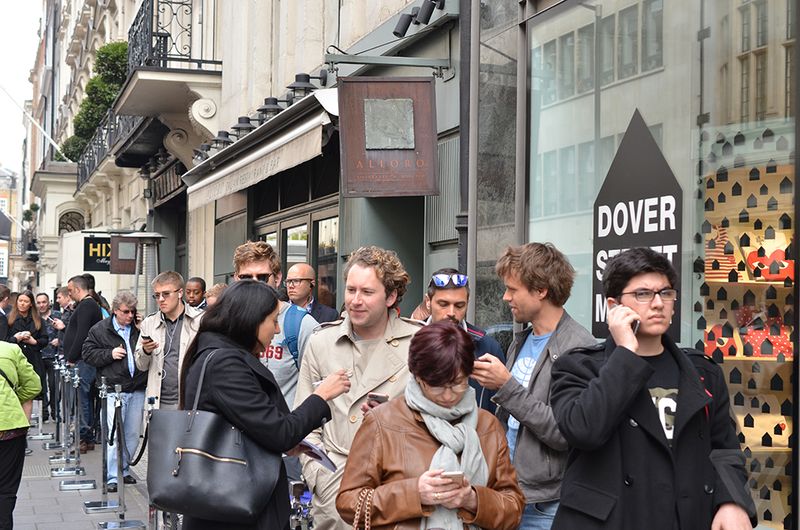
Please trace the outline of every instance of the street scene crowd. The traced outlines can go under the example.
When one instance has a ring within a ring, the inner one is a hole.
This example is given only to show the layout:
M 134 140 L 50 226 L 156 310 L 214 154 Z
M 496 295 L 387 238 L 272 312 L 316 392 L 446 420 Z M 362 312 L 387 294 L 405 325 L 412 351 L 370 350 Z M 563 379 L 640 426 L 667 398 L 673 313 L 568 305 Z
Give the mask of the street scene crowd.
M 202 278 L 185 279 L 175 271 L 160 272 L 150 286 L 159 310 L 145 317 L 132 291 L 115 292 L 110 302 L 96 291 L 91 274 L 74 276 L 56 292 L 54 305 L 47 293 L 16 292 L 0 287 L 0 529 L 13 528 L 13 512 L 26 452 L 32 400 L 40 400 L 43 420 L 55 420 L 61 413 L 56 401 L 54 365 L 61 357 L 80 373 L 80 453 L 95 450 L 102 442 L 100 422 L 113 426 L 112 405 L 101 418 L 97 384 L 102 376 L 112 389 L 104 399 L 121 400 L 125 450 L 121 465 L 112 449 L 105 481 L 110 492 L 121 482 L 136 483 L 129 468 L 152 415 L 181 410 L 214 413 L 261 451 L 276 456 L 271 485 L 247 502 L 239 480 L 230 455 L 205 453 L 204 467 L 192 468 L 191 458 L 204 459 L 202 448 L 167 448 L 178 456 L 175 469 L 148 468 L 148 482 L 178 480 L 202 468 L 227 497 L 218 501 L 194 494 L 184 482 L 176 505 L 158 507 L 178 514 L 182 528 L 290 529 L 290 484 L 304 483 L 311 495 L 311 510 L 304 527 L 332 530 L 351 528 L 496 529 L 744 529 L 755 525 L 755 509 L 746 486 L 747 475 L 721 369 L 701 352 L 678 347 L 667 333 L 680 292 L 676 272 L 667 258 L 647 248 L 631 248 L 608 261 L 603 277 L 609 337 L 600 343 L 565 310 L 576 273 L 564 255 L 551 244 L 533 243 L 505 249 L 494 268 L 505 287 L 504 299 L 520 328 L 506 352 L 489 334 L 466 319 L 470 293 L 468 276 L 455 268 L 442 268 L 426 278 L 427 292 L 414 314 L 404 318 L 398 308 L 411 279 L 395 252 L 370 245 L 353 251 L 344 267 L 344 305 L 337 310 L 314 299 L 316 270 L 302 262 L 283 272 L 279 256 L 269 244 L 260 241 L 241 244 L 234 252 L 234 283 L 208 287 Z M 148 433 L 151 452 L 164 445 L 157 432 Z M 237 499 L 249 509 L 250 517 L 233 516 Z

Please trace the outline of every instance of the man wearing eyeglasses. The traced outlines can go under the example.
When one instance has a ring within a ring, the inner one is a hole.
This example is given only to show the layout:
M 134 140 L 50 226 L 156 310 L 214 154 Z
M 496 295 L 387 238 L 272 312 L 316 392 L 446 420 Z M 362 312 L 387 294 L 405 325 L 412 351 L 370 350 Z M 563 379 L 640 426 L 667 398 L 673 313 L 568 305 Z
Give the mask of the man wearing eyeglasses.
M 279 332 L 275 334 L 271 343 L 265 351 L 260 353 L 260 360 L 273 374 L 287 403 L 291 406 L 294 402 L 298 382 L 299 370 L 306 344 L 318 322 L 303 308 L 281 301 L 278 316 Z M 236 248 L 233 261 L 236 281 L 250 279 L 264 282 L 277 290 L 282 278 L 280 259 L 272 246 L 263 241 L 249 241 Z M 289 480 L 301 480 L 301 466 L 297 457 L 285 457 L 284 462 Z
M 603 344 L 576 350 L 556 361 L 553 370 L 553 408 L 558 425 L 572 449 L 563 484 L 561 506 L 552 528 L 610 529 L 621 530 L 651 528 L 655 530 L 692 529 L 741 530 L 757 524 L 753 502 L 748 491 L 745 458 L 739 446 L 723 373 L 713 360 L 694 350 L 681 350 L 667 334 L 677 300 L 677 274 L 667 258 L 648 248 L 634 248 L 619 254 L 607 262 L 602 281 L 609 308 L 607 319 L 610 336 Z
M 129 291 L 119 291 L 111 303 L 112 315 L 92 327 L 82 348 L 83 359 L 98 370 L 98 378 L 105 375 L 107 384 L 111 390 L 107 395 L 107 422 L 110 433 L 113 427 L 115 409 L 114 404 L 118 396 L 121 400 L 123 421 L 125 429 L 123 460 L 123 479 L 126 484 L 135 484 L 137 480 L 130 474 L 129 463 L 137 448 L 142 424 L 147 373 L 136 368 L 133 350 L 139 338 L 139 331 L 135 325 L 137 298 Z M 116 447 L 109 447 L 107 474 L 105 478 L 110 492 L 116 492 L 118 486 Z M 116 384 L 122 385 L 119 395 L 113 390 Z
M 558 430 L 550 403 L 551 370 L 554 360 L 575 347 L 591 345 L 597 343 L 589 332 L 569 316 L 563 307 L 571 293 L 575 271 L 565 256 L 551 244 L 529 243 L 523 246 L 506 248 L 494 268 L 505 284 L 503 300 L 508 303 L 515 321 L 530 325 L 515 336 L 509 348 L 505 365 L 490 355 L 483 355 L 476 362 L 472 377 L 487 388 L 497 391 L 492 400 L 498 405 L 497 416 L 506 427 L 509 450 L 526 502 L 520 530 L 549 530 L 559 505 L 560 487 L 568 453 L 567 442 Z
M 316 274 L 313 268 L 308 263 L 297 263 L 288 269 L 285 282 L 288 296 L 290 301 L 295 305 L 306 310 L 318 323 L 331 322 L 341 319 L 339 313 L 333 308 L 319 302 L 314 298 L 313 294 L 316 278 Z
M 166 271 L 159 274 L 151 283 L 154 298 L 158 303 L 159 311 L 147 316 L 140 325 L 140 335 L 136 344 L 135 355 L 136 366 L 141 370 L 148 371 L 146 398 L 155 398 L 155 408 L 177 409 L 179 401 L 179 374 L 187 348 L 196 335 L 203 311 L 183 303 L 184 280 L 180 274 L 174 271 Z
M 452 321 L 463 328 L 471 337 L 475 346 L 475 353 L 476 359 L 487 353 L 497 358 L 500 363 L 505 364 L 506 359 L 501 347 L 497 341 L 483 330 L 466 321 L 466 314 L 470 294 L 467 276 L 452 268 L 443 268 L 434 272 L 430 279 L 424 301 L 425 306 L 430 315 L 426 322 L 428 324 L 446 320 Z M 495 394 L 494 390 L 483 387 L 477 380 L 470 378 L 469 383 L 475 390 L 478 406 L 494 414 L 496 406 L 491 399 Z

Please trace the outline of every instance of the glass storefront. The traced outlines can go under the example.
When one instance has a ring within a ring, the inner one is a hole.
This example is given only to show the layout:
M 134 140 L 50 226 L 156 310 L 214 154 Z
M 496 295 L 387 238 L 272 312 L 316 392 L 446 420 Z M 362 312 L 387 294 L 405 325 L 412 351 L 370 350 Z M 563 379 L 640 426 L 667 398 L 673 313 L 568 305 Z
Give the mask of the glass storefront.
M 794 528 L 792 506 L 795 373 L 792 350 L 797 347 L 795 303 L 795 181 L 794 58 L 796 0 L 703 0 L 695 3 L 654 0 L 600 0 L 588 2 L 565 2 L 532 17 L 520 29 L 527 37 L 528 80 L 529 111 L 527 240 L 552 242 L 568 256 L 579 274 L 566 310 L 589 330 L 598 314 L 593 304 L 593 276 L 601 274 L 605 259 L 597 252 L 599 195 L 615 192 L 604 184 L 637 153 L 619 147 L 651 143 L 660 153 L 651 162 L 656 166 L 661 158 L 680 188 L 678 253 L 668 254 L 681 271 L 680 324 L 675 326 L 682 345 L 699 348 L 720 362 L 726 377 L 750 476 L 749 486 L 757 508 L 760 528 Z M 503 303 L 496 297 L 478 302 L 478 325 L 500 325 L 510 321 L 497 311 Z M 647 207 L 627 199 L 617 214 L 635 228 L 649 222 Z M 514 233 L 505 220 L 479 219 L 481 233 L 504 230 L 506 242 Z M 624 177 L 640 188 L 657 187 L 655 169 Z M 637 111 L 646 125 L 635 139 L 626 134 Z M 505 208 L 513 210 L 514 200 L 505 199 Z M 482 36 L 492 37 L 491 28 L 482 28 Z

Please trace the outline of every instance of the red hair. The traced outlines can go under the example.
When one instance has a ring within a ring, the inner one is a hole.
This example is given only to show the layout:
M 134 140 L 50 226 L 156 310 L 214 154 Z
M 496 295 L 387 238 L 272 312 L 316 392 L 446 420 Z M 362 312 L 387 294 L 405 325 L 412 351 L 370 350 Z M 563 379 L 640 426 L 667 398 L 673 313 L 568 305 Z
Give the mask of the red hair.
M 443 320 L 424 327 L 413 336 L 409 347 L 408 362 L 409 372 L 430 386 L 444 386 L 452 383 L 461 376 L 470 376 L 473 370 L 474 354 L 475 347 L 470 335 L 459 326 L 448 320 Z

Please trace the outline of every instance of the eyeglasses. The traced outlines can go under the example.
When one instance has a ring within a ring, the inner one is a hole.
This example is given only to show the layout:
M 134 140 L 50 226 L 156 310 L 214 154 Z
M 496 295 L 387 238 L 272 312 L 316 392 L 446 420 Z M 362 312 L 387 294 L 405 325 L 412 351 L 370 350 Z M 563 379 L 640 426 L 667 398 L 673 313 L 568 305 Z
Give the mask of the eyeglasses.
M 306 280 L 310 282 L 314 280 L 311 278 L 297 278 L 295 279 L 286 279 L 285 282 L 286 286 L 295 286 L 299 285 L 303 282 L 301 281 L 306 281 Z
M 180 289 L 175 289 L 177 290 L 159 292 L 155 292 L 152 294 L 152 298 L 156 300 L 169 298 L 171 295 L 180 291 Z
M 429 393 L 436 396 L 444 394 L 448 390 L 454 393 L 460 393 L 465 391 L 469 388 L 469 384 L 468 380 L 464 380 L 463 382 L 456 384 L 439 387 L 435 386 L 431 386 L 421 380 L 418 381 L 425 386 Z
M 239 280 L 250 279 L 254 279 L 264 283 L 268 282 L 271 277 L 274 273 L 267 273 L 263 274 L 244 274 L 238 275 Z
M 654 298 L 658 294 L 663 302 L 673 302 L 677 300 L 678 291 L 673 288 L 664 288 L 659 291 L 655 291 L 647 289 L 643 289 L 630 292 L 624 292 L 620 295 L 630 294 L 633 295 L 638 303 L 650 303 Z
M 136 311 L 136 309 L 126 309 L 124 310 L 120 309 L 116 309 L 116 311 L 118 311 L 124 314 L 134 314 Z
M 463 274 L 436 274 L 431 277 L 431 282 L 437 287 L 444 288 L 451 282 L 456 287 L 463 287 L 467 285 L 468 281 L 468 276 Z

